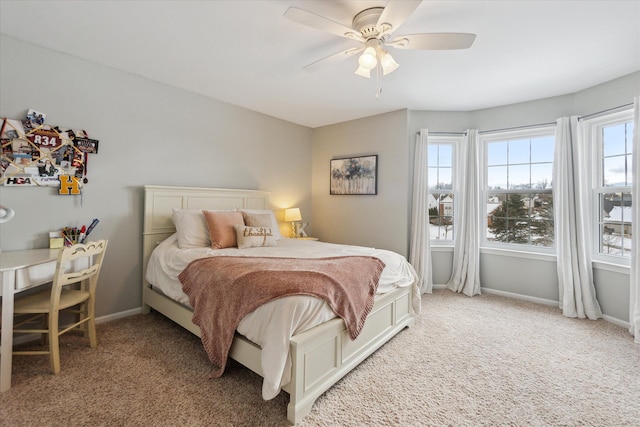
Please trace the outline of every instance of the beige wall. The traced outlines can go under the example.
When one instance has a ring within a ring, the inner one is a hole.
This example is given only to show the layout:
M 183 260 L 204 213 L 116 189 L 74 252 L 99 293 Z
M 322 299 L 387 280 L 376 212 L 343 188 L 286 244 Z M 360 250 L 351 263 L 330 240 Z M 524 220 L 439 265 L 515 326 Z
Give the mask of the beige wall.
M 0 41 L 0 117 L 21 118 L 29 107 L 47 113 L 47 122 L 65 127 L 86 129 L 92 137 L 100 140 L 100 153 L 89 158 L 89 182 L 82 197 L 56 195 L 55 188 L 0 188 L 0 203 L 13 207 L 18 214 L 11 222 L 0 225 L 0 247 L 4 250 L 45 247 L 49 230 L 86 223 L 96 216 L 102 221 L 93 236 L 110 240 L 98 303 L 98 316 L 139 308 L 141 269 L 142 185 L 151 184 L 259 189 L 272 191 L 271 202 L 281 220 L 284 207 L 300 206 L 305 221 L 311 222 L 307 231 L 325 241 L 371 246 L 393 250 L 407 256 L 409 247 L 410 202 L 415 134 L 421 127 L 437 132 L 460 132 L 472 127 L 484 130 L 549 122 L 563 115 L 586 114 L 628 103 L 640 92 L 640 72 L 574 94 L 472 112 L 397 111 L 311 130 L 274 118 L 1 36 Z M 481 260 L 483 286 L 542 299 L 556 300 L 554 261 L 536 260 L 514 262 L 503 255 L 484 253 Z M 332 158 L 378 154 L 378 196 L 329 196 L 329 162 Z M 603 270 L 595 272 L 597 293 L 606 314 L 624 321 L 628 308 L 628 274 Z M 434 282 L 443 283 L 451 272 L 451 252 L 445 248 L 434 252 Z M 289 232 L 284 223 L 281 231 Z
M 10 222 L 0 225 L 0 247 L 4 250 L 47 247 L 49 231 L 90 222 L 93 217 L 101 220 L 92 237 L 110 239 L 98 293 L 97 315 L 102 316 L 140 307 L 143 185 L 148 184 L 271 190 L 271 202 L 280 218 L 284 207 L 299 206 L 311 223 L 311 130 L 307 128 L 108 68 L 4 37 L 0 38 L 0 117 L 23 118 L 29 108 L 47 113 L 47 123 L 64 127 L 85 129 L 90 136 L 100 141 L 99 153 L 90 157 L 88 164 L 88 180 L 83 196 L 58 196 L 55 188 L 22 188 L 0 187 L 0 202 L 15 209 L 16 217 Z
M 323 239 L 340 243 L 354 243 L 391 249 L 407 255 L 410 239 L 411 198 L 413 159 L 416 132 L 425 127 L 431 132 L 463 132 L 470 127 L 484 131 L 553 122 L 563 116 L 588 114 L 631 103 L 634 95 L 640 94 L 640 71 L 577 93 L 516 104 L 467 112 L 410 111 L 396 112 L 321 128 L 313 130 L 313 212 L 316 234 Z M 506 294 L 523 296 L 535 301 L 550 302 L 559 300 L 555 256 L 526 257 L 511 255 L 507 252 L 481 251 L 480 266 L 481 282 L 484 289 Z M 361 196 L 328 196 L 328 164 L 332 156 L 341 157 L 361 154 L 378 154 L 381 167 L 393 171 L 393 176 L 379 175 L 379 186 L 386 189 L 373 199 Z M 612 272 L 595 265 L 595 282 L 599 300 L 605 315 L 622 321 L 628 321 L 629 276 L 622 268 Z M 450 276 L 452 259 L 452 248 L 435 249 L 432 257 L 434 284 L 445 284 Z
M 385 114 L 314 129 L 313 133 L 312 166 L 312 186 L 313 228 L 315 235 L 324 241 L 375 247 L 396 251 L 406 256 L 408 254 L 407 217 L 408 196 L 407 185 L 409 178 L 409 147 L 407 133 L 407 109 Z M 329 195 L 329 168 L 331 159 L 374 154 L 378 155 L 378 195 Z

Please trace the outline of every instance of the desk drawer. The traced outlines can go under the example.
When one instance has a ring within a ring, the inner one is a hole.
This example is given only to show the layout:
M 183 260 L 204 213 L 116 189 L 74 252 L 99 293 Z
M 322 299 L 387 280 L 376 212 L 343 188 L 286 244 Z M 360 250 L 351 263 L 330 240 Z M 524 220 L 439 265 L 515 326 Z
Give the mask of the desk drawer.
M 16 271 L 16 278 L 15 289 L 18 290 L 25 289 L 53 281 L 56 265 L 56 261 L 51 261 L 51 262 L 40 264 L 22 269 Z
M 50 262 L 39 264 L 16 270 L 16 275 L 15 290 L 17 291 L 41 285 L 52 281 L 55 271 L 56 265 L 56 261 L 50 261 Z M 88 259 L 84 258 L 85 259 L 79 259 L 74 261 L 67 266 L 67 271 L 70 267 L 74 270 L 80 270 L 88 267 Z M 0 277 L 0 297 L 2 294 L 2 277 Z

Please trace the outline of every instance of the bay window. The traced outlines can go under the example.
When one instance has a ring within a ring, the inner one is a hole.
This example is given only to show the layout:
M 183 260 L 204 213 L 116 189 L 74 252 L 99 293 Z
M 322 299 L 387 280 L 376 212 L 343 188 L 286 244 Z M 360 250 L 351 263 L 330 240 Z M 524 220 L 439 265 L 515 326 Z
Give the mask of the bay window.
M 554 154 L 554 127 L 541 128 L 480 135 L 481 157 L 483 162 L 482 193 L 481 203 L 483 207 L 482 219 L 483 243 L 488 246 L 503 246 L 507 248 L 546 251 L 552 250 L 554 246 L 554 230 L 552 184 L 552 177 Z
M 633 201 L 631 196 L 632 180 L 632 152 L 633 122 L 632 109 L 584 121 L 587 140 L 591 142 L 593 158 L 593 194 L 592 198 L 594 230 L 594 259 L 625 263 L 631 256 L 632 215 Z
M 456 137 L 430 136 L 428 145 L 429 215 L 429 227 L 432 243 L 451 243 L 454 239 L 455 198 L 456 192 L 454 179 L 455 173 L 455 147 L 460 138 Z

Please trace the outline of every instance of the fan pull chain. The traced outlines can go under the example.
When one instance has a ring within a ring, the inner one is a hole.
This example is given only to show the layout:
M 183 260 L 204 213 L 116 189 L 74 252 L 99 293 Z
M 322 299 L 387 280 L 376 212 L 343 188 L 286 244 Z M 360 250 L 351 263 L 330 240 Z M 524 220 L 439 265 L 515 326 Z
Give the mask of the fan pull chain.
M 381 80 L 380 75 L 381 67 L 379 61 L 376 67 L 376 86 L 377 86 L 375 98 L 378 99 L 382 93 Z

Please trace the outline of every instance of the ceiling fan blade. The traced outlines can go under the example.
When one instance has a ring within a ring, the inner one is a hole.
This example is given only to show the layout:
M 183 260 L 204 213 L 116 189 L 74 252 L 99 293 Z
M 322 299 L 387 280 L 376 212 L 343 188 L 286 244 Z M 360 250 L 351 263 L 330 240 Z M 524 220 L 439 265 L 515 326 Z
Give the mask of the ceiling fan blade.
M 420 34 L 413 34 L 401 36 L 385 44 L 401 49 L 430 50 L 444 50 L 467 49 L 472 45 L 476 37 L 476 34 L 466 33 L 424 33 Z
M 303 67 L 303 69 L 310 72 L 314 72 L 324 68 L 332 64 L 340 61 L 350 57 L 357 54 L 365 49 L 365 46 L 361 47 L 351 48 L 337 53 L 321 59 Z
M 285 13 L 284 16 L 289 19 L 300 24 L 304 25 L 339 36 L 357 40 L 363 42 L 365 41 L 361 35 L 355 30 L 332 20 L 308 11 L 294 7 L 289 7 Z
M 379 18 L 377 23 L 377 27 L 382 29 L 381 31 L 380 37 L 390 34 L 402 25 L 405 21 L 414 11 L 417 7 L 421 4 L 422 0 L 404 0 L 402 1 L 389 1 Z M 390 24 L 386 26 L 381 26 L 384 24 Z

